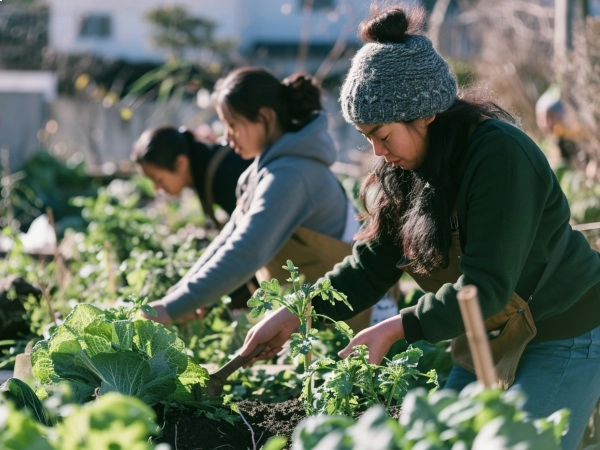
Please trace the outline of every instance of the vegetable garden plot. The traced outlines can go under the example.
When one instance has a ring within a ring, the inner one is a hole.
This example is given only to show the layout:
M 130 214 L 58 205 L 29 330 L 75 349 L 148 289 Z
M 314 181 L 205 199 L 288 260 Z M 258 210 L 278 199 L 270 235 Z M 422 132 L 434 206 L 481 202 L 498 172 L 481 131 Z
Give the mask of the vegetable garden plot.
M 522 418 L 517 407 L 496 392 L 464 394 L 462 400 L 439 390 L 430 397 L 426 393 L 436 386 L 427 375 L 434 368 L 440 378 L 449 367 L 446 347 L 422 343 L 412 348 L 398 342 L 384 366 L 371 367 L 365 362 L 366 352 L 360 348 L 355 357 L 341 361 L 334 355 L 348 342 L 342 328 L 318 325 L 301 328 L 285 359 L 270 362 L 282 370 L 240 370 L 229 378 L 223 396 L 210 399 L 202 395 L 202 380 L 207 374 L 199 364 L 223 364 L 241 345 L 248 329 L 258 318 L 247 312 L 232 314 L 225 302 L 214 308 L 206 319 L 168 328 L 135 317 L 135 308 L 142 308 L 148 298 L 159 298 L 187 269 L 203 250 L 196 240 L 170 231 L 168 238 L 153 221 L 161 214 L 130 212 L 134 202 L 118 202 L 106 193 L 83 203 L 90 224 L 84 233 L 69 234 L 68 240 L 72 246 L 71 259 L 61 266 L 52 260 L 36 260 L 15 248 L 6 258 L 0 272 L 18 273 L 41 288 L 42 301 L 24 302 L 33 333 L 25 338 L 38 342 L 38 354 L 32 359 L 39 378 L 29 386 L 47 412 L 48 422 L 41 424 L 16 397 L 34 399 L 29 395 L 3 393 L 0 399 L 0 443 L 15 450 L 35 448 L 62 449 L 68 446 L 62 425 L 86 430 L 95 440 L 95 448 L 87 440 L 72 449 L 109 449 L 117 435 L 124 438 L 118 444 L 133 449 L 155 448 L 165 443 L 174 448 L 262 448 L 272 450 L 290 447 L 292 438 L 308 450 L 316 445 L 315 439 L 346 439 L 358 446 L 358 435 L 397 436 L 381 448 L 406 448 L 408 438 L 424 443 L 430 437 L 406 433 L 425 417 L 445 444 L 463 440 L 468 449 L 490 419 L 502 414 L 506 421 L 484 432 L 491 436 L 511 435 Z M 294 284 L 297 270 L 290 261 L 290 283 L 272 281 L 262 288 L 269 296 L 253 298 L 252 308 L 265 308 L 264 300 L 294 301 L 294 292 L 310 295 L 330 287 Z M 549 442 L 549 436 L 559 434 L 563 415 L 547 421 L 527 424 L 520 435 L 529 442 Z M 398 407 L 406 393 L 413 404 L 402 420 Z M 5 362 L 26 345 L 17 346 L 15 341 L 6 352 Z M 308 304 L 288 304 L 305 317 Z M 113 211 L 112 221 L 102 221 L 108 207 Z M 128 420 L 120 411 L 139 411 Z M 277 435 L 287 437 L 287 444 L 271 439 Z M 49 445 L 31 447 L 34 438 Z M 120 239 L 111 241 L 112 233 L 118 231 Z M 148 233 L 158 239 L 144 240 Z M 404 382 L 393 383 L 393 375 Z M 80 418 L 78 423 L 69 411 Z

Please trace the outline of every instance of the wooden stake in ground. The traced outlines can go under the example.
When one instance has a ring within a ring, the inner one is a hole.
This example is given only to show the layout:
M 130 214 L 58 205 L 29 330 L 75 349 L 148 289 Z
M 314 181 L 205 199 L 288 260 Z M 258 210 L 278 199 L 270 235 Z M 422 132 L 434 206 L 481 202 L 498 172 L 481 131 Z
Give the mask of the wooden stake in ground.
M 485 387 L 492 387 L 497 385 L 498 379 L 493 360 L 485 326 L 478 299 L 477 289 L 474 285 L 469 285 L 460 290 L 457 296 L 458 302 L 465 327 L 466 334 L 473 360 L 478 381 L 482 383 Z

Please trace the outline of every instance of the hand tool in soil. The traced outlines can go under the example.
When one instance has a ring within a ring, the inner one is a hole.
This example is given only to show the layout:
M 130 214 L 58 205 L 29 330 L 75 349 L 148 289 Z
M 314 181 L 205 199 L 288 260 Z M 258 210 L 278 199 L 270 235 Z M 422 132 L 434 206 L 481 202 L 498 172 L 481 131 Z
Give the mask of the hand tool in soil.
M 265 347 L 265 344 L 259 344 L 249 355 L 245 356 L 237 355 L 232 359 L 216 371 L 211 374 L 204 387 L 206 395 L 213 397 L 222 395 L 224 384 L 227 378 L 235 371 L 261 353 Z

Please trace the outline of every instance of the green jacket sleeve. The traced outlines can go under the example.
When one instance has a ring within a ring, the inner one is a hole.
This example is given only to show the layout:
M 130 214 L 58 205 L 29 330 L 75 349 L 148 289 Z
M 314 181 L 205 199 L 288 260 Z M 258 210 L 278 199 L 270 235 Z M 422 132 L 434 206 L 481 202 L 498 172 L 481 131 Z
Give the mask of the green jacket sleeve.
M 353 247 L 352 255 L 347 256 L 341 263 L 336 264 L 332 270 L 325 275 L 330 279 L 334 288 L 348 296 L 349 303 L 354 307 L 352 311 L 339 301 L 335 305 L 315 299 L 314 306 L 318 313 L 324 314 L 335 320 L 342 320 L 347 319 L 375 304 L 399 279 L 403 272 L 395 266 L 401 257 L 401 249 L 390 236 L 383 236 L 378 239 L 367 243 L 356 243 Z

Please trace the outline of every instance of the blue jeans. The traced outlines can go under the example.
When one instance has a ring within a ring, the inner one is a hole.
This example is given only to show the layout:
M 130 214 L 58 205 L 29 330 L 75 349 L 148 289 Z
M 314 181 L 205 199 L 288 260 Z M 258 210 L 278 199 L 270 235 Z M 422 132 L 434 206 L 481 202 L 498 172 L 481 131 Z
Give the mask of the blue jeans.
M 570 410 L 569 430 L 561 442 L 563 450 L 576 450 L 580 442 L 594 408 L 600 397 L 600 326 L 577 337 L 531 344 L 527 346 L 517 369 L 515 382 L 508 390 L 519 390 L 525 393 L 527 399 L 523 409 L 533 417 L 546 417 L 559 409 L 566 408 Z M 444 387 L 460 391 L 468 384 L 476 380 L 475 375 L 464 368 L 454 365 Z

